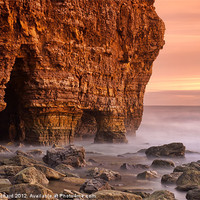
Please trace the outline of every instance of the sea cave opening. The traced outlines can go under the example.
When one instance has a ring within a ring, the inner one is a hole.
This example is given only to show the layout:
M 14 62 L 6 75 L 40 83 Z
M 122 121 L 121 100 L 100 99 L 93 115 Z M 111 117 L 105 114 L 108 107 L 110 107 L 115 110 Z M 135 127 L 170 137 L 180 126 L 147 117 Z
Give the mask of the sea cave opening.
M 94 139 L 95 136 L 97 132 L 97 122 L 95 117 L 93 113 L 88 111 L 84 111 L 82 116 L 76 127 L 75 132 L 75 138 L 78 139 Z
M 0 140 L 4 142 L 15 142 L 20 140 L 21 131 L 21 125 L 20 118 L 22 106 L 22 97 L 24 94 L 24 88 L 25 82 L 27 78 L 26 74 L 23 69 L 24 67 L 24 62 L 23 58 L 16 58 L 15 63 L 13 67 L 13 69 L 11 73 L 10 80 L 6 85 L 4 101 L 7 103 L 6 109 L 1 112 L 0 113 Z

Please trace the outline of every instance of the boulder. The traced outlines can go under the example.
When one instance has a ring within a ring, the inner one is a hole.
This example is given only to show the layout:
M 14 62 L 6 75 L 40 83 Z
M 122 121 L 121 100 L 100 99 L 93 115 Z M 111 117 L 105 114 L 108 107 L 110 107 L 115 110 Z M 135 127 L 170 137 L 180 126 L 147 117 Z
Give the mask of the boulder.
M 131 193 L 142 197 L 143 199 L 146 198 L 150 196 L 150 193 L 142 192 L 138 191 L 138 192 L 131 191 L 133 192 L 129 192 Z
M 183 172 L 174 172 L 172 173 L 163 175 L 161 181 L 162 184 L 176 184 L 176 182 L 179 177 L 180 176 L 181 176 Z
M 24 156 L 18 155 L 17 155 L 13 157 L 12 158 L 3 160 L 2 163 L 3 165 L 7 165 L 20 166 L 27 166 L 25 167 L 33 166 L 35 164 L 40 164 L 40 162 L 30 158 Z
M 176 200 L 174 194 L 166 190 L 159 190 L 161 191 L 156 191 L 153 193 L 147 198 L 144 199 L 146 200 Z
M 195 188 L 199 186 L 200 186 L 200 171 L 193 170 L 189 170 L 184 172 L 183 173 L 177 180 L 176 183 L 178 187 L 177 188 L 177 189 L 182 190 L 187 190 Z
M 125 164 L 121 165 L 120 169 L 122 170 L 126 170 L 139 169 L 147 169 L 150 167 L 148 165 L 138 164 L 132 165 L 127 163 L 123 163 Z
M 174 168 L 174 172 L 184 172 L 190 170 L 195 170 L 200 171 L 200 163 L 198 162 L 192 162 L 190 163 L 181 165 Z
M 14 153 L 19 156 L 23 156 L 29 158 L 33 158 L 31 155 L 20 150 L 18 150 Z
M 111 190 L 101 190 L 103 191 L 99 191 L 93 194 L 97 197 L 96 198 L 95 200 L 142 200 L 142 197 L 137 195 L 123 192 L 119 191 Z
M 137 176 L 137 179 L 143 179 L 143 180 L 147 179 L 148 180 L 158 178 L 158 175 L 156 171 L 146 171 L 141 173 L 140 172 Z
M 70 145 L 63 148 L 58 147 L 56 148 L 52 148 L 49 150 L 47 150 L 47 152 L 45 156 L 43 157 L 43 161 L 49 165 L 53 167 L 54 167 L 60 164 L 65 164 L 70 165 L 76 168 L 84 167 L 86 163 L 85 158 L 85 151 L 83 147 L 79 147 L 72 145 Z
M 196 184 L 187 184 L 189 185 L 185 185 L 177 186 L 176 189 L 177 190 L 185 192 L 196 189 L 199 189 L 200 187 Z
M 175 167 L 175 165 L 173 161 L 169 160 L 163 160 L 157 159 L 153 161 L 151 165 L 151 167 L 156 168 L 171 168 Z
M 80 191 L 81 192 L 91 194 L 101 190 L 111 190 L 112 188 L 108 183 L 108 182 L 102 179 L 99 178 L 95 179 L 88 180 L 81 186 Z
M 11 186 L 11 182 L 7 179 L 0 179 L 0 188 L 8 187 Z
M 79 186 L 83 185 L 86 181 L 86 179 L 74 177 L 65 177 L 61 179 L 62 181 L 66 183 L 71 184 L 78 186 Z
M 89 176 L 95 178 L 99 178 L 103 179 L 107 181 L 114 180 L 120 180 L 121 178 L 121 176 L 119 172 L 116 172 L 108 169 L 100 168 L 94 167 L 96 168 L 89 169 L 88 172 L 87 176 Z
M 39 184 L 16 184 L 18 185 L 13 185 L 10 189 L 9 193 L 10 195 L 15 194 L 19 194 L 18 198 L 15 198 L 15 200 L 20 200 L 25 199 L 32 200 L 30 199 L 45 200 L 43 199 L 50 200 L 55 200 L 54 195 L 52 191 Z M 23 196 L 19 196 L 21 195 L 23 195 Z
M 120 168 L 122 170 L 131 170 L 133 168 L 131 164 L 125 163 L 121 165 Z
M 72 177 L 79 178 L 81 177 L 77 174 L 68 172 L 68 174 L 66 171 L 65 176 L 68 177 Z
M 30 150 L 27 152 L 28 154 L 34 156 L 32 157 L 40 156 L 44 155 L 43 151 L 39 149 L 32 149 L 34 150 Z
M 168 144 L 160 146 L 155 146 L 148 148 L 145 152 L 146 156 L 149 157 L 163 157 L 161 156 L 166 157 L 183 157 L 185 154 L 185 146 L 181 143 L 170 143 L 172 144 Z
M 43 173 L 39 170 L 38 170 L 34 167 L 30 167 L 26 168 L 21 171 L 14 176 L 14 182 L 15 184 L 26 183 L 35 184 L 37 183 L 47 185 L 49 182 L 44 173 Z
M 186 199 L 189 200 L 199 200 L 200 198 L 200 189 L 195 189 L 188 191 L 188 192 L 186 196 Z
M 5 176 L 14 176 L 23 169 L 23 166 L 11 166 L 4 165 L 0 166 L 0 175 Z
M 9 149 L 1 145 L 0 146 L 0 153 L 12 153 Z
M 52 179 L 57 180 L 63 177 L 65 177 L 65 175 L 59 172 L 55 171 L 55 170 L 50 168 L 43 165 L 42 165 L 37 164 L 33 166 L 38 170 L 40 170 L 43 174 L 44 172 L 45 176 L 49 179 Z
M 75 168 L 69 165 L 64 164 L 60 164 L 58 165 L 54 168 L 54 169 L 59 172 L 66 175 L 67 174 L 71 171 L 75 170 Z

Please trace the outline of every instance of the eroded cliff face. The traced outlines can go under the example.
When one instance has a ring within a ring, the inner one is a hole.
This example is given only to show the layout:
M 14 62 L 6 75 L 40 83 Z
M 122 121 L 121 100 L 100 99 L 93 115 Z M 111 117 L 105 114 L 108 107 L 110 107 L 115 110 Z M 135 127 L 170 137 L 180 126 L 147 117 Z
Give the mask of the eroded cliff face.
M 2 138 L 6 138 L 11 123 L 13 123 L 17 133 L 25 131 L 25 142 L 45 144 L 58 143 L 67 143 L 73 141 L 75 130 L 80 131 L 85 129 L 77 126 L 83 126 L 89 121 L 95 119 L 96 133 L 95 142 L 126 142 L 125 132 L 135 132 L 139 126 L 142 118 L 144 91 L 152 72 L 152 65 L 164 43 L 164 23 L 157 15 L 153 6 L 154 0 L 30 0 L 0 0 L 0 112 L 0 129 Z M 21 137 L 16 134 L 15 139 Z

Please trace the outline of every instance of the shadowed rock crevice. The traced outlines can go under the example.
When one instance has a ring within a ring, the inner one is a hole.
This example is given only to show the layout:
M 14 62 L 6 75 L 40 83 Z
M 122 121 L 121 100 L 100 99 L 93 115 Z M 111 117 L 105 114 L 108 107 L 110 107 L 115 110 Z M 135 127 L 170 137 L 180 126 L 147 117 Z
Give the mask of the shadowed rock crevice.
M 53 1 L 48 0 L 18 1 L 5 0 L 0 3 L 0 25 L 1 29 L 0 42 L 0 105 L 1 116 L 0 123 L 2 138 L 6 139 L 11 116 L 16 113 L 16 126 L 20 127 L 21 133 L 18 139 L 30 143 L 48 145 L 54 143 L 72 143 L 75 135 L 80 135 L 84 127 L 83 122 L 87 112 L 92 113 L 92 119 L 96 127 L 94 131 L 95 137 L 95 142 L 126 142 L 125 133 L 134 134 L 141 122 L 143 109 L 143 100 L 145 89 L 152 72 L 152 65 L 164 43 L 164 23 L 157 15 L 153 5 L 154 1 L 144 0 L 140 1 L 136 0 L 131 1 L 127 0 L 99 0 L 95 1 L 85 0 L 75 1 L 71 0 Z M 9 94 L 12 98 L 8 98 Z
M 94 115 L 91 113 L 87 111 L 83 111 L 83 114 L 76 127 L 75 132 L 75 136 L 76 138 L 85 139 L 90 138 L 94 138 L 97 132 L 97 122 Z
M 5 91 L 5 102 L 7 103 L 7 107 L 4 111 L 0 112 L 0 129 L 3 134 L 1 134 L 1 139 L 4 140 L 8 140 L 11 138 L 12 141 L 20 140 L 21 134 L 21 129 L 20 125 L 22 120 L 23 107 L 22 102 L 23 102 L 22 98 L 26 95 L 24 92 L 25 83 L 27 79 L 28 78 L 26 74 L 23 70 L 25 64 L 23 59 L 21 58 L 16 58 L 10 78 L 10 81 L 7 83 Z

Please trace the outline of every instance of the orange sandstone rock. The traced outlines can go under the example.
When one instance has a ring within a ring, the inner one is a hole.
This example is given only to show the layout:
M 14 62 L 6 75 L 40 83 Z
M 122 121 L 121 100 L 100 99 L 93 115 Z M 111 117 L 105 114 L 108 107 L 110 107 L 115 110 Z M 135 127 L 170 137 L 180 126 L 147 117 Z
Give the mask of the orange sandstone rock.
M 18 135 L 15 139 L 22 138 L 20 134 L 25 131 L 25 141 L 31 143 L 37 143 L 46 145 L 54 143 L 68 143 L 73 141 L 76 127 L 83 114 L 95 118 L 97 124 L 95 142 L 126 142 L 125 132 L 134 133 L 140 125 L 143 109 L 143 98 L 146 86 L 152 73 L 152 65 L 164 43 L 164 24 L 155 11 L 152 0 L 97 0 L 93 1 L 87 0 L 37 0 L 27 1 L 0 0 L 0 112 L 0 128 L 4 134 L 0 134 L 3 140 L 7 138 L 11 117 L 14 121 Z M 24 121 L 24 127 L 19 127 L 20 121 Z

